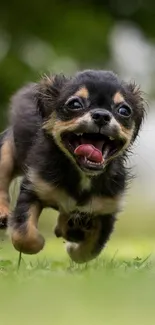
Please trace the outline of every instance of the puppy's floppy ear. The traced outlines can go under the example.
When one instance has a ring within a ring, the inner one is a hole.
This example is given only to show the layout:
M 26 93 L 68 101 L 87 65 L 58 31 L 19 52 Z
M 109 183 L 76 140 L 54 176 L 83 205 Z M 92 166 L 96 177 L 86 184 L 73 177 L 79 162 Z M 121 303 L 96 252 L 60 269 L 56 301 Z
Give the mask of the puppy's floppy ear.
M 68 79 L 62 74 L 58 75 L 57 75 L 50 77 L 46 76 L 43 78 L 42 79 L 39 84 L 38 83 L 36 98 L 37 96 L 37 107 L 40 114 L 43 118 L 47 118 L 52 112 L 55 108 L 59 97 L 64 86 L 67 83 Z
M 134 117 L 136 126 L 134 134 L 134 139 L 132 140 L 135 140 L 136 136 L 137 136 L 142 123 L 145 116 L 146 112 L 147 103 L 145 98 L 144 97 L 144 93 L 141 91 L 140 86 L 138 86 L 135 82 L 131 82 L 129 83 L 125 83 L 123 84 L 125 91 L 124 97 L 125 97 L 130 104 L 134 109 Z

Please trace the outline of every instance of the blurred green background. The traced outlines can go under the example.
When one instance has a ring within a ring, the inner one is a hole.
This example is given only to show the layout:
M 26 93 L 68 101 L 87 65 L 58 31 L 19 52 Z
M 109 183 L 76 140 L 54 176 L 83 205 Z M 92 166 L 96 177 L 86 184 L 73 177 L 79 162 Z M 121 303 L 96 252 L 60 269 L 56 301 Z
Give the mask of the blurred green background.
M 20 87 L 30 81 L 37 81 L 43 73 L 62 72 L 69 75 L 80 69 L 91 68 L 112 69 L 126 80 L 135 80 L 141 87 L 149 104 L 148 115 L 141 132 L 140 136 L 134 146 L 133 153 L 129 159 L 129 165 L 132 166 L 135 177 L 129 188 L 125 198 L 126 204 L 124 211 L 119 216 L 115 231 L 101 257 L 88 265 L 77 266 L 72 264 L 67 256 L 61 239 L 55 240 L 52 236 L 52 231 L 57 215 L 51 210 L 44 211 L 39 226 L 48 241 L 44 250 L 36 256 L 23 256 L 20 270 L 17 273 L 17 263 L 18 255 L 2 231 L 0 235 L 0 284 L 1 292 L 0 315 L 0 324 L 5 325 L 31 324 L 62 325 L 78 324 L 87 325 L 122 325 L 126 324 L 139 325 L 154 325 L 154 315 L 155 287 L 154 283 L 155 265 L 155 85 L 155 0 L 68 0 L 64 1 L 60 0 L 0 0 L 0 132 L 4 129 L 7 123 L 7 115 L 10 96 Z M 14 200 L 17 192 L 17 183 L 12 184 L 11 194 Z
M 125 198 L 126 204 L 125 210 L 119 217 L 113 238 L 122 239 L 131 243 L 133 238 L 151 239 L 154 248 L 155 222 L 155 112 L 154 106 L 155 90 L 154 84 L 155 76 L 155 30 L 154 26 L 155 2 L 150 0 L 132 0 L 128 1 L 120 0 L 60 1 L 46 0 L 42 1 L 34 0 L 23 1 L 19 0 L 1 0 L 0 5 L 0 127 L 2 131 L 7 122 L 7 110 L 10 96 L 20 87 L 30 81 L 37 81 L 43 73 L 53 72 L 71 74 L 80 69 L 91 68 L 112 69 L 126 80 L 135 80 L 141 86 L 149 105 L 149 113 L 139 138 L 133 148 L 133 154 L 129 160 L 129 164 L 133 166 L 133 171 L 136 176 L 130 186 Z M 52 211 L 47 211 L 41 219 L 40 226 L 47 237 L 51 237 L 53 224 Z

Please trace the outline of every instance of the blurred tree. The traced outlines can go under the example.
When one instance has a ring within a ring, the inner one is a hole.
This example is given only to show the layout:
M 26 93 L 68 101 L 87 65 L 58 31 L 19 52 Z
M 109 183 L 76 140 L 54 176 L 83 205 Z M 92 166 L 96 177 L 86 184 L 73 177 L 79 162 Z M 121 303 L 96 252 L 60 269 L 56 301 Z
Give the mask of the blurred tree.
M 94 67 L 100 67 L 104 68 L 110 55 L 108 40 L 109 34 L 117 21 L 124 20 L 132 21 L 139 25 L 151 39 L 155 36 L 154 22 L 155 2 L 142 0 L 132 0 L 128 1 L 120 0 L 97 0 L 75 1 L 68 0 L 64 1 L 60 0 L 43 0 L 45 1 L 31 0 L 24 1 L 18 0 L 1 0 L 0 5 L 0 104 L 0 126 L 2 127 L 5 121 L 5 108 L 9 98 L 12 93 L 25 82 L 38 79 L 41 73 L 49 71 L 59 71 L 63 70 L 69 73 L 79 68 Z

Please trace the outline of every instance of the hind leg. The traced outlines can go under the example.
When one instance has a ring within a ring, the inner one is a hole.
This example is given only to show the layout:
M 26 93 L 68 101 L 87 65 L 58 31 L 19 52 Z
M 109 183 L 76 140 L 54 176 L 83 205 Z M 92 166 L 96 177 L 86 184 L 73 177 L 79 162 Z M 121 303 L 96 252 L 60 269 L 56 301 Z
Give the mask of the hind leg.
M 13 214 L 10 219 L 9 225 L 9 229 L 13 245 L 19 251 L 28 254 L 35 254 L 39 252 L 44 246 L 44 239 L 37 229 L 38 220 L 42 209 L 42 205 L 37 196 L 33 190 L 31 184 L 26 179 L 22 181 L 20 192 L 15 210 Z
M 6 135 L 3 140 L 3 143 L 1 144 L 0 153 L 0 228 L 6 228 L 8 219 L 9 215 L 10 217 L 9 200 L 9 187 L 13 177 L 14 167 L 14 156 L 13 141 L 10 134 L 9 136 Z

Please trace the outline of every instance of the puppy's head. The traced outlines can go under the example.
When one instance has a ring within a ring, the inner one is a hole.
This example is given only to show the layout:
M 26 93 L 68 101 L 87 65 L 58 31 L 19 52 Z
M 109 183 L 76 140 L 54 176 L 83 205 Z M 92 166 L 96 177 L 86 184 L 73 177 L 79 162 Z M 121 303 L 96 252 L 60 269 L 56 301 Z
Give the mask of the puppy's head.
M 119 80 L 116 75 L 111 72 L 87 70 L 79 73 L 69 79 L 62 76 L 57 76 L 54 78 L 45 78 L 39 86 L 39 96 L 38 105 L 44 121 L 43 127 L 47 133 L 51 135 L 58 146 L 79 169 L 90 175 L 101 173 L 107 164 L 118 156 L 124 153 L 135 139 L 138 133 L 144 114 L 144 102 L 139 89 L 135 84 L 128 84 Z

